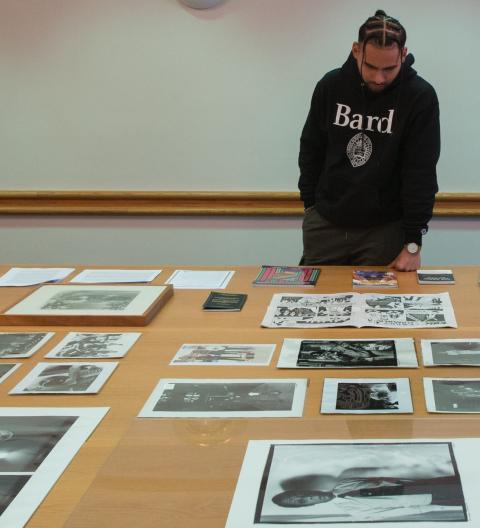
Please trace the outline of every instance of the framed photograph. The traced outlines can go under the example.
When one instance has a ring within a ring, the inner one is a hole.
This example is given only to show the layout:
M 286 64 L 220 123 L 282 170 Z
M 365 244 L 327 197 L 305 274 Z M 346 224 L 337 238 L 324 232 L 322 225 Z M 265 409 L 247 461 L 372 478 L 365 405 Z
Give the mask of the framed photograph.
M 21 363 L 0 363 L 0 383 L 1 383 L 6 379 L 17 369 L 21 366 Z
M 45 358 L 88 358 L 92 359 L 111 358 L 120 358 L 125 356 L 128 351 L 140 337 L 142 333 L 90 333 L 70 332 L 67 336 L 54 347 L 49 353 L 45 355 Z
M 291 417 L 301 417 L 303 413 L 303 407 L 308 379 L 161 379 L 138 416 L 143 417 Z
M 480 379 L 464 378 L 423 378 L 426 405 L 429 412 L 458 413 L 480 413 Z
M 457 339 L 429 340 L 421 339 L 421 348 L 424 366 L 480 366 L 480 339 Z
M 110 326 L 145 326 L 173 294 L 173 287 L 166 285 L 162 286 L 128 285 L 47 285 L 40 287 L 21 301 L 7 310 L 4 314 L 0 314 L 0 324 L 9 325 L 87 325 Z
M 18 332 L 14 333 L 10 332 L 0 332 L 0 358 L 26 358 L 31 356 L 45 344 L 54 334 L 54 332 Z
M 413 338 L 390 338 L 388 339 L 284 339 L 278 362 L 277 368 L 417 368 L 418 365 Z
M 70 363 L 65 362 L 61 363 L 38 363 L 27 376 L 10 391 L 10 394 L 84 394 L 97 393 L 101 388 L 117 366 L 118 362 L 80 362 Z
M 409 378 L 385 379 L 338 379 L 326 378 L 324 382 L 321 409 L 321 413 L 350 414 L 360 414 L 413 413 L 413 408 L 410 390 Z
M 0 408 L 0 447 L 2 455 L 0 459 L 0 527 L 20 527 L 24 526 L 66 468 L 82 445 L 88 438 L 108 411 L 108 408 Z
M 275 344 L 183 344 L 175 355 L 170 364 L 173 365 L 210 365 L 227 366 L 231 365 L 246 366 L 266 366 L 270 364 L 271 358 L 275 348 Z
M 359 441 L 313 440 L 258 440 L 249 442 L 225 528 L 252 528 L 264 525 L 269 528 L 283 528 L 287 526 L 298 526 L 344 528 L 351 526 L 409 527 L 414 526 L 445 528 L 456 524 L 470 528 L 478 526 L 480 515 L 480 504 L 477 498 L 477 477 L 480 464 L 475 454 L 480 447 L 480 439 L 453 439 L 449 440 L 363 440 Z

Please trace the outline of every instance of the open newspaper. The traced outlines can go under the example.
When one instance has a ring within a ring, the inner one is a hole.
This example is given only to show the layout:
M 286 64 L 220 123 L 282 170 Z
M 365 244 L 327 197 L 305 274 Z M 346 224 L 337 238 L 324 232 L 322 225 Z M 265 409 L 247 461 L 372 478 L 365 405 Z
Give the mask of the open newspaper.
M 295 294 L 287 293 L 274 295 L 262 322 L 263 327 L 275 328 L 280 327 L 303 328 L 348 326 L 361 327 L 365 326 L 391 328 L 418 328 L 457 327 L 454 311 L 448 293 L 428 294 L 370 294 L 348 293 L 326 294 Z

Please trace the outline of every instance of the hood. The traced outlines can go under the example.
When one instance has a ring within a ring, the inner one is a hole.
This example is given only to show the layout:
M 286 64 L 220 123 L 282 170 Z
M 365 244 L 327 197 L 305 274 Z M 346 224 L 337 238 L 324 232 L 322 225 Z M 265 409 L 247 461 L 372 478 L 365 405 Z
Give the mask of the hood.
M 398 75 L 395 79 L 384 91 L 389 91 L 394 88 L 402 82 L 402 80 L 408 80 L 416 76 L 417 72 L 412 66 L 415 60 L 413 54 L 408 53 Z M 354 79 L 361 86 L 362 80 L 357 65 L 356 61 L 351 51 L 346 61 L 341 68 L 342 73 L 350 79 Z

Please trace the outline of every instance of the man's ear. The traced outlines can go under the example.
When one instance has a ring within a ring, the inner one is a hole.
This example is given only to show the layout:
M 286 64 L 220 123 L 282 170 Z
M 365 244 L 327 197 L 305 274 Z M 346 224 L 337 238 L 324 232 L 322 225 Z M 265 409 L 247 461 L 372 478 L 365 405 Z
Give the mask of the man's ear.
M 361 52 L 361 47 L 360 43 L 356 42 L 353 42 L 352 47 L 352 54 L 355 59 L 359 59 L 358 58 Z
M 402 64 L 404 62 L 408 53 L 408 50 L 405 46 L 402 51 L 402 55 L 401 60 Z

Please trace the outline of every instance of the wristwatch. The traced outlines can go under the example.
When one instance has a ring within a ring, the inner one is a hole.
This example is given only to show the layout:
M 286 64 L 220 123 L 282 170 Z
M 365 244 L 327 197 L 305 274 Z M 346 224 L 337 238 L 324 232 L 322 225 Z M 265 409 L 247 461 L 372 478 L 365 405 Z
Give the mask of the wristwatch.
M 409 253 L 413 255 L 417 254 L 420 250 L 421 246 L 414 242 L 410 242 L 405 246 L 408 252 Z

